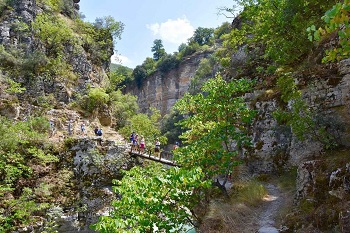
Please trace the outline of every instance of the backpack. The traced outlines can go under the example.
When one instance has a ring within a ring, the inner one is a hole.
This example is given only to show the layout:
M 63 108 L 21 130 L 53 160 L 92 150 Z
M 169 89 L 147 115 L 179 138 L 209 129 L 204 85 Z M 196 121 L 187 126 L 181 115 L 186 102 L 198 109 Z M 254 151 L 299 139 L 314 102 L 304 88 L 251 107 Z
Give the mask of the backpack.
M 98 137 L 99 136 L 102 136 L 102 130 L 100 128 L 97 132 Z

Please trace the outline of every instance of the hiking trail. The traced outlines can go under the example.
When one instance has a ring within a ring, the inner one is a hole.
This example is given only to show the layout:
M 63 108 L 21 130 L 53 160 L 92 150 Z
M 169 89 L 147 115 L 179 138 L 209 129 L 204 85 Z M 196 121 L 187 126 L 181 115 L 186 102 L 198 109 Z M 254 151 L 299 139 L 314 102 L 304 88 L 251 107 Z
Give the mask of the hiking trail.
M 275 221 L 279 210 L 284 201 L 284 197 L 281 192 L 279 188 L 272 184 L 269 184 L 265 185 L 266 190 L 267 188 L 268 194 L 262 199 L 265 203 L 261 213 L 259 214 L 258 219 L 259 225 L 259 229 L 256 233 L 278 233 L 279 231 L 276 227 L 276 223 Z

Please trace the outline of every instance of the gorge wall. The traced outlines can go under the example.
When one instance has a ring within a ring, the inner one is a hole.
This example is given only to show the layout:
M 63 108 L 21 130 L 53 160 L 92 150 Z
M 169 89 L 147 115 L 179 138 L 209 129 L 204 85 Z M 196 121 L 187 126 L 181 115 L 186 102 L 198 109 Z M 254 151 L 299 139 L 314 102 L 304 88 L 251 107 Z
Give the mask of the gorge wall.
M 313 206 L 307 215 L 311 221 L 305 221 L 298 211 L 290 213 L 287 217 L 290 221 L 283 232 L 297 232 L 292 229 L 303 228 L 299 232 L 317 232 L 316 229 L 320 229 L 327 233 L 328 226 L 335 225 L 341 226 L 340 232 L 350 232 L 350 215 L 348 209 L 350 202 L 350 177 L 349 173 L 350 161 L 350 94 L 350 58 L 335 64 L 316 64 L 311 72 L 295 75 L 294 80 L 302 94 L 302 100 L 306 103 L 308 112 L 315 123 L 314 130 L 322 129 L 327 133 L 321 136 L 314 132 L 305 133 L 302 139 L 296 137 L 292 126 L 278 122 L 273 115 L 275 111 L 282 108 L 291 110 L 293 100 L 285 104 L 281 103 L 280 93 L 275 86 L 261 85 L 252 92 L 245 95 L 249 105 L 258 112 L 251 129 L 253 146 L 242 158 L 246 171 L 245 175 L 278 174 L 297 170 L 295 200 L 296 206 L 305 205 Z M 155 107 L 161 111 L 162 115 L 167 114 L 176 101 L 188 90 L 188 86 L 198 66 L 199 60 L 205 56 L 196 56 L 184 61 L 177 69 L 165 74 L 158 72 L 147 78 L 141 88 L 128 87 L 127 91 L 137 96 L 142 112 L 146 112 L 150 106 Z M 248 57 L 241 49 L 235 57 L 232 69 L 237 69 L 245 62 L 240 59 Z M 326 140 L 327 134 L 331 134 L 337 146 L 331 150 L 324 145 Z M 328 217 L 326 209 L 332 209 L 331 213 Z M 258 82 L 264 83 L 264 79 Z
M 173 69 L 168 72 L 164 73 L 160 71 L 157 71 L 153 74 L 147 77 L 143 82 L 140 88 L 136 86 L 127 86 L 124 90 L 124 92 L 129 93 L 138 97 L 138 103 L 141 112 L 148 112 L 150 107 L 154 107 L 159 110 L 162 116 L 168 113 L 177 100 L 181 98 L 188 90 L 191 82 L 191 78 L 193 78 L 198 68 L 201 59 L 206 58 L 212 54 L 212 52 L 205 52 L 203 53 L 197 53 L 191 56 L 185 58 L 185 60 L 180 63 L 176 69 Z

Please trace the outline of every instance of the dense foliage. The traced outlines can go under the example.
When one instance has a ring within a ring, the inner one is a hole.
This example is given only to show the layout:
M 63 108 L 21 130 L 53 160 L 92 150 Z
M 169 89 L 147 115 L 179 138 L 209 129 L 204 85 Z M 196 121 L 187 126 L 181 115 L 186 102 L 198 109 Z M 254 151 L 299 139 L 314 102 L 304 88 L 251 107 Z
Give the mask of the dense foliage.
M 216 175 L 230 173 L 238 161 L 236 157 L 243 147 L 250 145 L 250 139 L 248 135 L 249 124 L 252 122 L 255 112 L 247 106 L 242 95 L 252 88 L 252 82 L 245 79 L 236 80 L 231 82 L 226 81 L 219 75 L 215 78 L 210 80 L 201 88 L 202 92 L 195 95 L 186 94 L 181 100 L 176 103 L 175 107 L 180 113 L 189 116 L 179 122 L 183 127 L 188 128 L 181 136 L 186 146 L 176 151 L 178 157 L 179 163 L 188 168 L 197 166 L 201 167 L 206 175 L 206 179 L 210 179 Z
M 160 113 L 158 109 L 151 108 L 152 113 L 150 116 L 146 114 L 140 113 L 134 114 L 128 117 L 125 123 L 125 126 L 118 131 L 124 136 L 124 137 L 128 139 L 131 133 L 134 132 L 139 135 L 139 141 L 142 136 L 145 138 L 146 149 L 153 149 L 154 143 L 158 137 L 162 145 L 167 143 L 167 137 L 161 136 L 161 132 L 159 128 Z
M 202 194 L 195 190 L 201 187 L 207 187 L 206 183 L 202 181 L 202 173 L 199 168 L 189 169 L 181 169 L 177 168 L 165 169 L 153 164 L 145 168 L 135 167 L 128 171 L 121 181 L 115 181 L 114 191 L 121 197 L 112 203 L 114 209 L 109 216 L 101 217 L 100 222 L 94 225 L 93 228 L 103 233 L 124 232 L 185 232 L 188 226 L 194 225 L 196 220 L 192 210 Z
M 155 231 L 178 232 L 185 231 L 188 225 L 197 226 L 201 219 L 195 209 L 206 196 L 213 177 L 229 174 L 240 161 L 244 150 L 250 146 L 249 128 L 256 113 L 248 106 L 243 96 L 252 89 L 254 75 L 277 75 L 277 70 L 282 71 L 274 86 L 280 95 L 282 108 L 273 114 L 279 123 L 290 126 L 294 134 L 302 140 L 309 137 L 324 144 L 326 149 L 335 147 L 337 139 L 326 130 L 334 129 L 334 121 L 320 120 L 301 99 L 301 94 L 291 75 L 283 71 L 303 60 L 313 46 L 312 42 L 306 40 L 309 32 L 309 39 L 323 40 L 337 31 L 340 46 L 328 51 L 324 61 L 337 61 L 349 56 L 349 0 L 337 4 L 335 0 L 280 1 L 270 0 L 239 0 L 239 4 L 244 8 L 239 17 L 241 24 L 234 28 L 227 23 L 216 29 L 198 27 L 186 44 L 180 45 L 178 53 L 166 54 L 161 40 L 155 40 L 152 48 L 153 58 L 148 58 L 132 71 L 121 66 L 110 72 L 108 83 L 99 87 L 89 87 L 82 96 L 76 95 L 75 106 L 89 115 L 107 108 L 116 120 L 116 127 L 125 138 L 133 131 L 146 138 L 147 147 L 151 148 L 155 138 L 160 137 L 163 145 L 168 140 L 173 143 L 181 138 L 182 146 L 174 152 L 176 160 L 182 167 L 167 169 L 151 164 L 142 168 L 136 167 L 126 172 L 123 179 L 115 182 L 114 190 L 119 198 L 113 202 L 114 210 L 92 227 L 103 232 L 151 232 Z M 50 13 L 39 13 L 30 26 L 18 20 L 12 28 L 20 43 L 23 36 L 32 35 L 44 49 L 30 53 L 19 46 L 0 46 L 0 69 L 5 71 L 15 80 L 31 80 L 39 77 L 64 83 L 68 87 L 76 84 L 77 75 L 69 61 L 68 49 L 74 55 L 84 51 L 94 64 L 107 67 L 116 39 L 120 39 L 124 25 L 110 17 L 99 18 L 93 23 L 84 22 L 80 19 L 68 20 L 62 18 L 61 14 L 74 15 L 68 8 L 70 0 L 37 0 L 38 6 L 47 6 Z M 48 123 L 44 118 L 31 118 L 24 122 L 16 122 L 0 118 L 0 226 L 0 231 L 13 231 L 20 225 L 24 226 L 34 220 L 34 214 L 49 209 L 55 201 L 56 195 L 67 192 L 66 186 L 70 185 L 71 172 L 63 168 L 55 172 L 61 183 L 53 183 L 54 175 L 46 180 L 40 179 L 52 171 L 59 159 L 53 146 L 46 142 Z M 168 116 L 160 132 L 159 112 L 152 108 L 153 115 L 137 114 L 136 97 L 122 94 L 118 88 L 132 80 L 140 87 L 145 78 L 157 70 L 164 73 L 177 67 L 183 58 L 199 51 L 206 51 L 218 41 L 223 42 L 223 48 L 218 51 L 215 57 L 203 60 L 191 84 L 190 91 L 175 106 L 176 112 Z M 230 80 L 230 71 L 225 78 L 212 73 L 218 58 L 222 65 L 229 69 L 234 53 L 242 46 L 250 53 L 248 65 L 251 77 Z M 18 82 L 9 79 L 0 81 L 7 87 L 6 94 L 14 95 L 23 93 L 26 89 Z M 42 103 L 40 107 L 51 107 L 52 95 L 38 97 L 36 103 Z M 0 12 L 6 11 L 14 1 L 0 0 Z M 325 26 L 320 17 L 328 9 L 323 18 Z M 167 137 L 161 137 L 163 131 Z M 46 227 L 52 227 L 46 221 Z
M 326 55 L 323 59 L 324 62 L 335 61 L 339 61 L 343 59 L 348 58 L 350 54 L 350 28 L 349 19 L 350 5 L 350 1 L 346 0 L 333 5 L 332 9 L 328 10 L 322 18 L 326 24 L 325 27 L 320 27 L 317 31 L 315 25 L 310 26 L 307 30 L 309 33 L 309 38 L 311 42 L 314 38 L 317 41 L 324 39 L 332 34 L 337 33 L 339 40 L 339 47 L 332 48 L 326 51 Z
M 229 66 L 232 54 L 241 46 L 247 45 L 247 49 L 255 55 L 254 61 L 259 66 L 265 67 L 266 70 L 269 65 L 289 65 L 302 60 L 305 55 L 313 48 L 312 43 L 307 41 L 307 27 L 312 24 L 321 25 L 321 15 L 337 1 L 319 0 L 310 0 L 306 1 L 302 0 L 293 1 L 281 0 L 283 1 L 265 0 L 258 0 L 256 1 L 246 0 L 236 1 L 244 9 L 239 16 L 239 19 L 242 23 L 228 34 L 222 35 L 224 47 L 217 53 L 221 58 L 222 65 Z
M 66 170 L 56 171 L 55 176 L 57 178 L 50 177 L 49 173 L 46 169 L 52 169 L 52 165 L 59 161 L 57 155 L 52 154 L 53 148 L 46 140 L 49 125 L 47 120 L 43 118 L 32 118 L 25 122 L 14 122 L 0 116 L 0 135 L 1 139 L 0 144 L 0 232 L 11 232 L 15 230 L 19 227 L 36 221 L 35 213 L 38 211 L 44 211 L 50 208 L 55 201 L 54 200 L 68 191 L 62 191 L 65 189 L 71 173 Z M 57 183 L 49 183 L 49 180 L 56 182 L 56 178 L 60 181 Z M 47 223 L 44 221 L 43 230 Z M 45 174 L 46 178 L 43 178 Z

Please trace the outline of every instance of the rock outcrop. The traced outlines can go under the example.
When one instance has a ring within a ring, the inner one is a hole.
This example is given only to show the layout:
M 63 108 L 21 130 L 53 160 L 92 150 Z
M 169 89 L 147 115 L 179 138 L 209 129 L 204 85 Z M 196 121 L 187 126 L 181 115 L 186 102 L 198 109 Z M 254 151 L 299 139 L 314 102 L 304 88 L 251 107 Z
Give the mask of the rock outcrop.
M 109 62 L 102 62 L 102 64 L 96 64 L 91 57 L 91 52 L 87 52 L 83 42 L 77 45 L 64 44 L 64 54 L 63 59 L 72 67 L 72 73 L 75 77 L 70 78 L 66 77 L 56 77 L 42 73 L 34 75 L 29 75 L 28 72 L 20 73 L 14 77 L 9 77 L 27 89 L 22 95 L 17 95 L 21 102 L 26 102 L 31 101 L 31 104 L 38 105 L 40 98 L 46 101 L 52 95 L 56 103 L 63 103 L 67 104 L 77 98 L 76 94 L 84 94 L 89 87 L 100 86 L 106 77 L 106 72 L 109 68 Z M 7 48 L 17 49 L 23 52 L 23 57 L 17 61 L 22 66 L 21 61 L 36 53 L 50 53 L 50 48 L 46 48 L 44 44 L 39 39 L 35 37 L 31 28 L 24 32 L 16 29 L 20 24 L 26 25 L 29 29 L 38 15 L 44 12 L 51 12 L 43 6 L 40 8 L 35 0 L 18 0 L 13 6 L 14 9 L 4 9 L 2 19 L 0 22 L 0 44 Z M 65 1 L 65 6 L 60 15 L 68 20 L 73 20 L 77 17 L 79 8 L 78 1 Z M 1 70 L 0 71 L 4 78 L 11 76 L 8 72 Z M 0 99 L 6 98 L 0 92 Z M 113 54 L 113 49 L 111 48 L 107 51 Z M 26 115 L 22 111 L 20 115 Z M 44 58 L 43 64 L 46 62 Z M 2 78 L 0 77 L 0 83 Z
M 309 161 L 324 155 L 324 146 L 321 141 L 314 138 L 306 137 L 303 141 L 293 135 L 293 130 L 290 126 L 280 125 L 273 116 L 273 112 L 279 108 L 279 100 L 274 97 L 268 97 L 268 93 L 273 90 L 264 89 L 255 92 L 248 98 L 252 99 L 258 112 L 257 118 L 252 129 L 253 134 L 254 150 L 250 156 L 254 156 L 254 160 L 251 164 L 251 170 L 258 173 L 275 171 L 279 169 L 287 169 L 288 167 L 301 165 L 300 163 Z M 302 77 L 295 80 L 299 84 L 303 83 L 302 88 L 302 98 L 307 104 L 310 110 L 315 112 L 315 118 L 326 126 L 328 131 L 334 135 L 338 145 L 348 147 L 350 140 L 349 130 L 350 128 L 349 120 L 350 104 L 350 72 L 349 68 L 350 63 L 350 59 L 340 61 L 338 69 L 323 78 L 307 77 Z
M 95 232 L 88 228 L 92 224 L 97 222 L 99 216 L 107 214 L 111 208 L 110 204 L 116 197 L 112 190 L 112 180 L 122 177 L 121 170 L 129 169 L 135 165 L 135 160 L 128 155 L 127 148 L 123 145 L 115 145 L 114 141 L 105 141 L 97 137 L 90 139 L 82 139 L 70 149 L 74 151 L 73 168 L 78 190 L 76 207 L 69 208 L 69 211 L 64 212 L 61 218 L 59 232 Z

